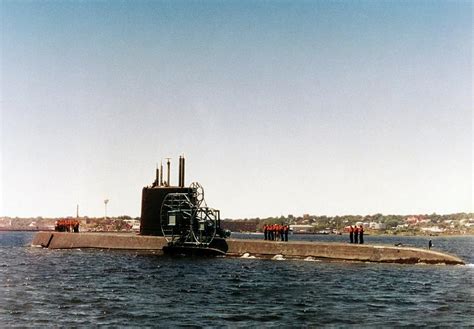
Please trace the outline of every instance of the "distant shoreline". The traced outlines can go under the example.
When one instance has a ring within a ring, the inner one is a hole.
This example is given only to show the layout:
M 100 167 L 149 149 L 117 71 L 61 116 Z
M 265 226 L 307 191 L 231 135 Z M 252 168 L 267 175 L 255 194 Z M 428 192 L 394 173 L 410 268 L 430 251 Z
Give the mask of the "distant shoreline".
M 31 232 L 48 231 L 55 231 L 52 229 L 33 229 L 15 228 L 0 228 L 0 232 Z
M 470 237 L 468 236 L 474 237 L 473 233 L 460 234 L 438 233 L 434 235 L 424 234 L 407 234 L 399 233 L 395 234 L 381 233 L 376 233 L 372 232 L 368 233 L 366 231 L 365 236 L 396 236 L 419 237 Z M 0 232 L 38 232 L 43 231 L 56 232 L 52 229 L 43 228 L 45 229 L 37 228 L 32 229 L 18 228 L 9 228 L 1 227 Z M 124 233 L 137 234 L 135 231 L 80 231 L 80 233 Z M 311 233 L 305 232 L 307 233 L 292 233 L 298 235 L 316 235 L 333 236 L 339 235 L 344 236 L 349 234 L 347 233 L 337 234 L 333 234 Z M 235 232 L 235 231 L 231 233 L 246 234 L 259 234 L 263 235 L 263 232 Z

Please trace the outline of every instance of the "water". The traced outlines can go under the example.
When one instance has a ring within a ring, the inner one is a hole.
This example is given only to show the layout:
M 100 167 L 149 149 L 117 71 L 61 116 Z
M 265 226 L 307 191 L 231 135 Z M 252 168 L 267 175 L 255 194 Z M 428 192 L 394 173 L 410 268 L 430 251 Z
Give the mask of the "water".
M 32 239 L 32 233 L 0 233 L 0 326 L 5 327 L 34 327 L 49 326 L 64 327 L 117 326 L 180 327 L 308 327 L 321 326 L 332 327 L 361 326 L 367 327 L 432 326 L 474 326 L 474 299 L 473 282 L 474 266 L 405 265 L 275 260 L 218 258 L 208 259 L 169 258 L 152 254 L 128 251 L 80 250 L 51 250 L 27 247 Z M 474 263 L 473 255 L 474 237 L 433 237 L 435 248 L 459 255 L 470 264 Z M 401 243 L 426 247 L 427 238 L 407 237 L 366 237 L 367 242 Z M 333 236 L 295 236 L 294 239 L 312 240 L 343 239 Z

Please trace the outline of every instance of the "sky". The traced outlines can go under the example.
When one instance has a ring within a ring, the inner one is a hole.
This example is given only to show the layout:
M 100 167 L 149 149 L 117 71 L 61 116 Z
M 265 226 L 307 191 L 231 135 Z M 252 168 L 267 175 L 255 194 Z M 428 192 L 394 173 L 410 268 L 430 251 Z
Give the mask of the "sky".
M 77 203 L 83 216 L 103 216 L 105 198 L 110 200 L 107 211 L 110 216 L 140 216 L 142 187 L 153 183 L 156 164 L 166 157 L 172 157 L 171 184 L 177 184 L 177 157 L 186 156 L 186 185 L 196 180 L 204 186 L 207 205 L 221 210 L 222 218 L 241 218 L 295 215 L 406 214 L 473 212 L 473 168 L 472 1 L 76 1 L 0 1 L 0 6 L 1 39 L 0 180 L 0 216 L 75 216 Z

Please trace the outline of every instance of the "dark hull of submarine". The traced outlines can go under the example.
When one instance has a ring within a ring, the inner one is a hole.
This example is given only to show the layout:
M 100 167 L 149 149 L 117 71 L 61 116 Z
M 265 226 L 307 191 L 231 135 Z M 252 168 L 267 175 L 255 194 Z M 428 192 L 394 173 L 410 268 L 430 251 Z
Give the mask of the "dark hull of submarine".
M 281 242 L 259 240 L 225 239 L 227 249 L 226 256 L 231 257 L 240 257 L 247 254 L 258 257 L 270 258 L 276 255 L 281 255 L 285 258 L 294 259 L 303 259 L 309 257 L 326 260 L 341 261 L 352 261 L 413 264 L 421 263 L 432 264 L 446 264 L 455 265 L 464 263 L 461 259 L 455 256 L 430 250 L 415 248 L 369 245 L 360 245 L 337 243 L 298 242 L 297 241 Z M 87 248 L 129 250 L 147 250 L 161 253 L 167 242 L 164 237 L 114 233 L 74 233 L 52 232 L 39 232 L 35 235 L 32 245 L 55 249 L 80 249 Z

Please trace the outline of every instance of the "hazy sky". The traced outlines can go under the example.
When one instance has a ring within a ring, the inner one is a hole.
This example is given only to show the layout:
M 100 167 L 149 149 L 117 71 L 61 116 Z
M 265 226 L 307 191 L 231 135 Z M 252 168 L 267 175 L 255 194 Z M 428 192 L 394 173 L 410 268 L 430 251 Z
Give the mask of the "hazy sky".
M 153 182 L 156 163 L 165 157 L 172 156 L 172 183 L 177 183 L 177 157 L 184 153 L 187 160 L 187 184 L 197 180 L 205 187 L 207 204 L 220 210 L 224 218 L 312 214 L 327 215 L 387 213 L 407 214 L 473 211 L 472 1 L 42 1 L 1 1 L 0 216 L 73 216 L 78 203 L 82 215 L 102 216 L 105 198 L 110 199 L 108 214 L 140 216 L 141 188 Z

